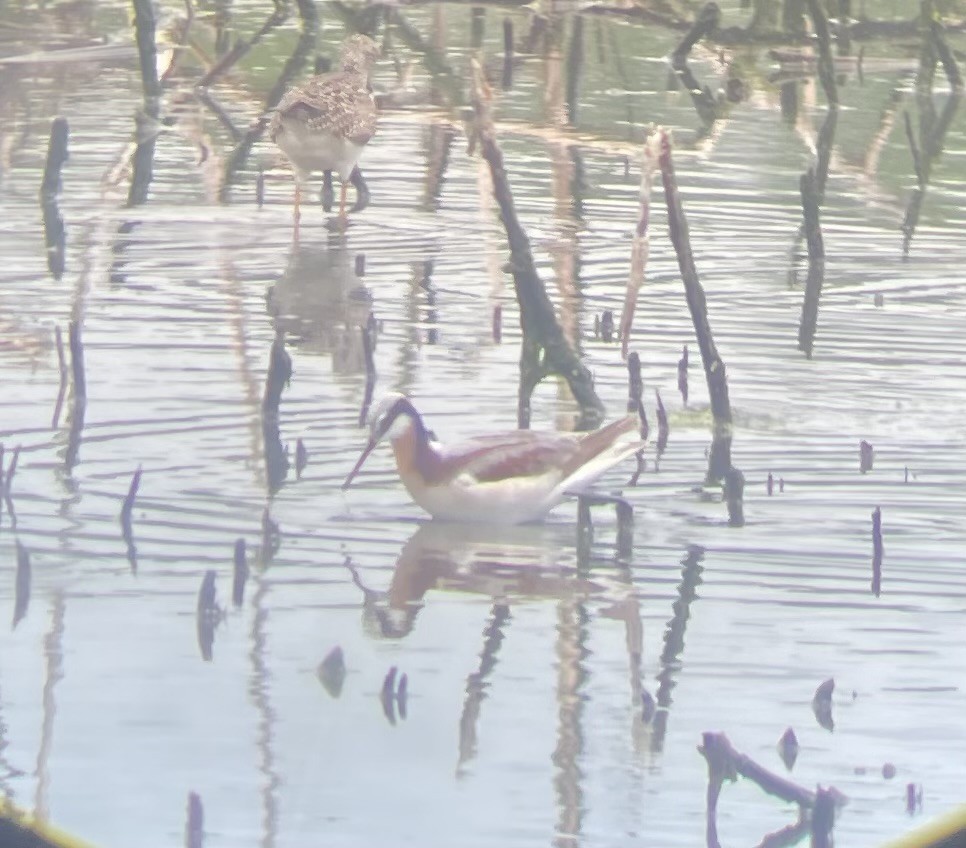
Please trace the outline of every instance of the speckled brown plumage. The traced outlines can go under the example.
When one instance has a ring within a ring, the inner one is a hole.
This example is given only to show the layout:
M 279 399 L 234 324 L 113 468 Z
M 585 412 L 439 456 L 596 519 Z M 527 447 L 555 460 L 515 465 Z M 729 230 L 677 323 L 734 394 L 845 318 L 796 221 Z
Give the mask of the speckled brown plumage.
M 364 146 L 376 132 L 377 116 L 374 99 L 369 88 L 369 74 L 379 51 L 375 42 L 363 35 L 353 35 L 343 43 L 342 70 L 313 77 L 286 93 L 271 114 L 268 127 L 270 136 L 290 161 L 295 172 L 296 186 L 294 213 L 297 234 L 301 188 L 313 171 L 334 171 L 342 182 L 339 217 L 344 221 L 346 185 Z

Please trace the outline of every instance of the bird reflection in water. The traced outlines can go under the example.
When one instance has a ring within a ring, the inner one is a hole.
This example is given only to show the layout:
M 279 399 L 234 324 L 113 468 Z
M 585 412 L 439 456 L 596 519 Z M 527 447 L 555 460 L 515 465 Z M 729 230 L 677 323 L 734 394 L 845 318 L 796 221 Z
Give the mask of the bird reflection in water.
M 554 638 L 557 715 L 557 741 L 552 757 L 555 768 L 553 783 L 557 803 L 558 831 L 567 844 L 580 835 L 583 804 L 582 773 L 578 765 L 583 748 L 584 685 L 589 676 L 584 665 L 591 654 L 586 644 L 594 620 L 607 618 L 624 620 L 631 678 L 631 702 L 639 702 L 642 637 L 640 610 L 627 569 L 600 571 L 591 576 L 576 569 L 576 555 L 570 526 L 532 525 L 503 527 L 430 521 L 421 525 L 400 551 L 389 586 L 384 592 L 368 588 L 350 559 L 345 562 L 363 595 L 364 627 L 375 638 L 402 639 L 412 631 L 428 592 L 433 589 L 484 594 L 493 600 L 483 628 L 478 665 L 467 674 L 460 720 L 456 775 L 464 776 L 478 749 L 477 727 L 512 617 L 514 601 L 548 600 L 556 605 L 557 621 Z M 593 600 L 597 613 L 591 616 L 587 605 Z
M 364 624 L 368 633 L 378 638 L 402 638 L 411 633 L 427 592 L 433 589 L 485 594 L 501 601 L 514 597 L 537 598 L 573 598 L 605 593 L 614 581 L 602 575 L 592 580 L 576 573 L 572 530 L 569 526 L 527 525 L 509 527 L 429 521 L 421 525 L 400 551 L 388 590 L 377 591 L 365 586 L 358 570 L 350 560 L 345 561 L 355 583 L 363 593 Z
M 365 372 L 365 357 L 360 329 L 369 322 L 372 311 L 372 297 L 355 268 L 355 258 L 340 236 L 324 242 L 310 242 L 304 239 L 293 246 L 284 272 L 268 293 L 268 309 L 277 331 L 284 331 L 290 342 L 304 351 L 331 354 L 334 373 L 351 374 Z

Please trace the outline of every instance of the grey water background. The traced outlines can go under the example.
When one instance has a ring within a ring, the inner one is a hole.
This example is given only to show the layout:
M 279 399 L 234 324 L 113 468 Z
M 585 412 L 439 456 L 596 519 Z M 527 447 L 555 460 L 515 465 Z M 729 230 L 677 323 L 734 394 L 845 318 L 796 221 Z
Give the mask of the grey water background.
M 463 80 L 476 31 L 498 78 L 505 17 L 522 40 L 539 12 L 552 34 L 516 64 L 511 89 L 497 92 L 496 115 L 511 184 L 542 275 L 612 417 L 623 412 L 627 382 L 618 344 L 594 337 L 594 316 L 621 308 L 636 217 L 642 125 L 657 121 L 675 129 L 678 176 L 735 411 L 734 462 L 746 475 L 746 527 L 728 528 L 721 498 L 703 489 L 711 416 L 657 185 L 650 258 L 629 347 L 641 355 L 651 427 L 656 388 L 670 411 L 667 451 L 629 488 L 633 461 L 604 479 L 634 504 L 636 529 L 630 562 L 614 562 L 615 519 L 599 513 L 589 566 L 578 569 L 574 505 L 563 505 L 542 526 L 504 529 L 433 525 L 409 502 L 383 448 L 348 494 L 338 488 L 365 438 L 357 423 L 366 380 L 357 327 L 371 308 L 379 320 L 376 391 L 410 392 L 441 439 L 515 426 L 520 336 L 505 243 L 484 163 L 468 153 L 458 114 L 401 27 L 374 76 L 377 90 L 396 92 L 361 163 L 373 198 L 342 239 L 327 232 L 321 208 L 304 208 L 300 243 L 291 239 L 291 180 L 267 140 L 258 142 L 226 191 L 222 178 L 238 138 L 192 93 L 202 60 L 188 56 L 166 98 L 148 203 L 127 208 L 128 160 L 141 94 L 126 3 L 0 6 L 0 56 L 116 44 L 117 58 L 0 63 L 0 441 L 22 451 L 0 529 L 0 608 L 15 617 L 16 538 L 30 552 L 32 583 L 26 614 L 0 636 L 0 790 L 99 846 L 184 844 L 187 793 L 201 797 L 206 846 L 515 844 L 683 846 L 703 844 L 706 768 L 696 749 L 705 730 L 724 730 L 737 749 L 783 774 L 775 743 L 790 725 L 802 744 L 791 778 L 804 786 L 833 785 L 849 797 L 834 830 L 841 845 L 874 846 L 915 823 L 905 810 L 906 784 L 922 785 L 924 816 L 963 801 L 964 724 L 966 297 L 966 109 L 956 111 L 934 163 L 917 230 L 904 260 L 900 224 L 916 183 L 902 112 L 916 120 L 917 38 L 865 42 L 861 80 L 847 67 L 822 219 L 828 258 L 812 359 L 796 348 L 805 266 L 795 243 L 801 216 L 797 179 L 811 161 L 826 103 L 813 76 L 785 88 L 786 115 L 766 46 L 730 49 L 749 94 L 708 130 L 686 92 L 669 85 L 666 59 L 680 34 L 655 25 L 548 4 L 537 9 L 430 4 L 395 11 Z M 293 11 L 210 91 L 239 135 L 262 113 L 267 93 L 300 40 Z M 742 780 L 724 788 L 717 817 L 723 844 L 755 845 L 798 813 Z M 71 135 L 60 203 L 67 243 L 63 276 L 49 273 L 38 196 L 51 121 L 66 117 Z M 269 482 L 260 405 L 273 337 L 284 328 L 295 372 L 282 397 L 278 428 L 293 465 L 278 489 Z M 53 329 L 81 324 L 89 395 L 81 427 L 69 399 L 53 424 L 60 379 Z M 198 56 L 257 31 L 271 9 L 245 1 L 195 23 Z M 577 411 L 563 383 L 547 380 L 534 396 L 533 426 L 571 428 Z M 205 662 L 196 628 L 199 586 L 210 569 L 225 613 Z M 332 56 L 347 31 L 345 6 L 323 3 L 311 53 Z M 387 722 L 378 693 L 391 665 L 409 675 L 408 717 Z M 117 518 L 136 467 L 144 469 L 133 517 L 137 569 L 132 569 Z M 338 699 L 321 686 L 317 665 L 335 644 L 344 649 L 348 676 Z M 243 606 L 231 605 L 232 546 L 245 538 L 252 569 Z M 885 553 L 880 596 L 871 593 L 871 511 L 881 507 Z M 826 677 L 836 679 L 831 733 L 812 715 L 811 694 Z M 725 79 L 721 55 L 699 47 L 691 67 L 714 91 Z M 675 389 L 682 346 L 692 349 L 688 407 Z M 914 5 L 867 3 L 868 15 L 911 17 Z M 278 551 L 262 553 L 265 508 L 279 528 Z M 859 440 L 875 446 L 874 469 L 859 474 Z M 652 721 L 642 720 L 642 688 L 660 705 Z M 300 480 L 293 466 L 298 437 L 309 455 Z M 725 21 L 743 25 L 751 12 L 725 4 Z M 932 98 L 939 111 L 950 96 L 940 72 Z M 492 339 L 493 305 L 503 306 L 502 341 Z M 267 168 L 262 209 L 255 202 L 260 168 Z M 567 79 L 579 37 L 577 88 Z

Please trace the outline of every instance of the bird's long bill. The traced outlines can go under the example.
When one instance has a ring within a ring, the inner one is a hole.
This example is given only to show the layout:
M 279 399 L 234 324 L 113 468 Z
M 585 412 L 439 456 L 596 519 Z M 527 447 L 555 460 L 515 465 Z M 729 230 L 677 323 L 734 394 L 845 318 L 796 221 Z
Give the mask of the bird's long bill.
M 353 480 L 376 445 L 374 441 L 370 440 L 365 447 L 355 465 L 348 475 L 341 488 L 344 490 L 348 488 Z

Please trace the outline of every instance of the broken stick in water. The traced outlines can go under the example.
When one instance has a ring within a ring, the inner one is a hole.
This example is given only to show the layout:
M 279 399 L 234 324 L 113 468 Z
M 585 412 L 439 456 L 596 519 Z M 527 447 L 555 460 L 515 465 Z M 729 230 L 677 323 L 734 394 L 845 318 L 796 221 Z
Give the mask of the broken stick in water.
M 51 425 L 53 429 L 57 428 L 68 386 L 69 370 L 66 360 L 62 334 L 59 326 L 55 326 L 55 341 L 58 358 L 59 372 L 59 388 Z
M 291 358 L 285 349 L 284 332 L 279 331 L 276 335 L 270 350 L 270 360 L 262 402 L 262 424 L 264 455 L 269 492 L 275 492 L 285 480 L 289 467 L 288 453 L 281 441 L 279 408 L 283 389 L 289 384 L 293 371 Z
M 69 326 L 68 341 L 71 354 L 71 365 L 74 389 L 75 404 L 86 402 L 87 394 L 86 378 L 83 349 L 80 326 L 77 321 L 70 321 Z
M 128 559 L 133 572 L 137 570 L 136 549 L 133 538 L 132 517 L 133 508 L 142 475 L 142 468 L 140 464 L 132 477 L 128 492 L 124 500 L 120 516 L 120 521 L 122 532 L 122 537 L 126 545 Z
M 714 425 L 714 437 L 719 449 L 712 452 L 713 462 L 709 462 L 708 482 L 719 482 L 730 467 L 730 435 L 732 420 L 725 365 L 718 352 L 711 331 L 705 294 L 697 273 L 690 241 L 688 225 L 677 185 L 672 155 L 672 144 L 669 131 L 659 127 L 656 131 L 659 141 L 659 165 L 663 178 L 670 236 L 674 245 L 679 267 L 705 373 Z
M 518 218 L 501 150 L 497 142 L 492 115 L 493 94 L 480 62 L 474 58 L 471 62 L 473 119 L 468 131 L 471 145 L 478 142 L 482 156 L 488 165 L 501 220 L 505 229 L 511 254 L 511 267 L 523 334 L 521 354 L 521 379 L 518 400 L 518 423 L 522 427 L 529 423 L 530 401 L 533 390 L 542 379 L 552 373 L 558 374 L 566 380 L 582 412 L 581 427 L 595 427 L 603 420 L 603 405 L 595 391 L 591 374 L 569 342 L 557 320 L 553 305 L 537 272 L 529 239 Z
M 240 538 L 235 541 L 233 560 L 233 579 L 232 596 L 233 604 L 236 608 L 241 607 L 244 601 L 244 591 L 249 572 L 246 555 L 246 543 L 244 538 Z
M 56 117 L 52 123 L 45 168 L 40 193 L 48 268 L 55 280 L 61 280 L 65 266 L 65 252 L 66 236 L 63 218 L 60 212 L 58 198 L 62 186 L 61 171 L 68 158 L 68 140 L 69 132 L 67 120 L 62 117 Z
M 805 287 L 798 339 L 798 346 L 810 360 L 812 354 L 817 323 L 819 303 L 824 278 L 825 262 L 824 246 L 819 217 L 819 190 L 814 169 L 810 168 L 800 179 L 800 186 L 804 223 L 804 231 L 808 254 L 808 272 Z
M 31 567 L 29 551 L 17 539 L 16 546 L 17 561 L 15 579 L 15 599 L 12 629 L 15 629 L 26 614 L 29 606 L 31 587 Z
M 880 507 L 876 507 L 872 513 L 872 526 L 873 556 L 872 567 L 873 571 L 872 588 L 873 593 L 877 598 L 880 594 L 881 586 L 881 570 L 884 552 L 881 527 L 881 511 Z

